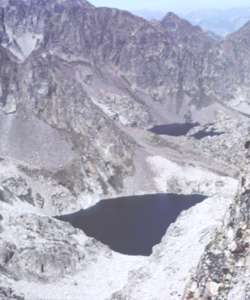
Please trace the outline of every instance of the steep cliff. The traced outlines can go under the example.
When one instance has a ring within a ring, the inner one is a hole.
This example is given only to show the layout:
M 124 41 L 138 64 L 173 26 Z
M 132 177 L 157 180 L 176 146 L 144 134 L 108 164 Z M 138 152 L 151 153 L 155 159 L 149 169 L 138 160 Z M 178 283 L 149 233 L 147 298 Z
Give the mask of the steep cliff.
M 249 162 L 249 141 L 246 144 L 246 160 L 243 166 L 241 181 L 238 193 L 227 214 L 223 225 L 218 231 L 215 238 L 207 247 L 194 275 L 183 299 L 203 299 L 220 300 L 218 299 L 238 300 L 249 299 L 250 295 L 250 290 L 249 281 L 250 275 L 249 270 L 250 248 L 250 225 L 249 221 L 250 209 Z

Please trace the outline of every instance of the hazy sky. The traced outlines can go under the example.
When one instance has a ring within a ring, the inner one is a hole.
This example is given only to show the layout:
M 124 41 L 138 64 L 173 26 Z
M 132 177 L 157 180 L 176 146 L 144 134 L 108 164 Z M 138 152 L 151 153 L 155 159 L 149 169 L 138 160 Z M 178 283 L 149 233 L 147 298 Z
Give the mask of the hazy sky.
M 217 8 L 219 9 L 237 7 L 250 7 L 250 0 L 90 0 L 90 2 L 97 6 L 107 6 L 136 11 L 137 10 L 155 10 L 174 11 L 182 13 L 188 12 L 194 10 L 206 8 Z

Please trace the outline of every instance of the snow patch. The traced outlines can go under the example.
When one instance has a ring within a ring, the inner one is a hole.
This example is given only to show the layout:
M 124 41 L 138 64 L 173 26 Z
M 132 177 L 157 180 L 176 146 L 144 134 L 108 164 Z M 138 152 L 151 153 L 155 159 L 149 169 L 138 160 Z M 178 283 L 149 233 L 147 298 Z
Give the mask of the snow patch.
M 191 164 L 183 165 L 179 165 L 160 156 L 151 156 L 146 159 L 155 175 L 153 179 L 158 190 L 162 192 L 181 193 L 188 194 L 197 193 L 204 194 L 210 196 L 216 195 L 218 194 L 224 196 L 232 195 L 232 193 L 237 189 L 238 181 L 233 179 L 229 177 L 223 177 L 201 168 L 195 166 Z
M 20 60 L 23 61 L 38 47 L 41 40 L 42 40 L 43 36 L 42 34 L 39 34 L 28 32 L 21 33 L 20 35 L 15 35 L 10 28 L 6 27 L 6 31 L 8 35 L 9 39 L 9 41 L 8 45 L 6 45 L 11 52 Z

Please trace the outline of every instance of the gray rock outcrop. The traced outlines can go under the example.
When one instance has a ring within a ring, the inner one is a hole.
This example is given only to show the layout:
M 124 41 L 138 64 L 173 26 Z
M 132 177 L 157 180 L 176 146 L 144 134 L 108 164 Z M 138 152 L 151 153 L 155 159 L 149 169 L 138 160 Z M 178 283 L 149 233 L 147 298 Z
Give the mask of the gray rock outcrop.
M 249 270 L 250 248 L 250 225 L 249 221 L 250 209 L 249 160 L 249 142 L 247 142 L 247 158 L 243 169 L 241 182 L 239 192 L 230 208 L 222 227 L 218 232 L 215 238 L 207 247 L 194 276 L 189 286 L 183 299 L 199 299 L 210 300 L 233 299 L 238 300 L 249 299 L 250 295 L 249 282 L 250 275 Z

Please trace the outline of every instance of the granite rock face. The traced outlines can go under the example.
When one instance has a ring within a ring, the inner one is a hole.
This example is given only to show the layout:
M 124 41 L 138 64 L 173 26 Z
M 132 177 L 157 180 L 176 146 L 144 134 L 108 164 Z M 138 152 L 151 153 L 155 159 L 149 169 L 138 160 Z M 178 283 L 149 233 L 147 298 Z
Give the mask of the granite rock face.
M 225 299 L 237 299 L 235 300 L 249 299 L 250 295 L 249 286 L 249 281 L 250 275 L 249 270 L 250 248 L 250 229 L 249 216 L 250 212 L 249 175 L 249 153 L 247 153 L 247 159 L 246 164 L 243 168 L 241 182 L 238 194 L 235 199 L 228 212 L 223 225 L 218 231 L 213 241 L 207 247 L 195 273 L 187 289 L 184 299 L 210 299 L 214 300 Z
M 81 232 L 70 225 L 52 218 L 39 215 L 37 209 L 32 207 L 30 203 L 24 202 L 21 196 L 19 197 L 6 190 L 1 185 L 1 194 L 5 192 L 5 199 L 0 198 L 0 205 L 1 213 L 0 224 L 1 228 L 0 241 L 0 286 L 2 282 L 2 276 L 7 276 L 8 279 L 17 280 L 26 280 L 36 282 L 54 282 L 65 276 L 77 273 L 78 271 L 88 267 L 103 253 L 108 256 L 110 251 L 93 239 L 87 237 Z
M 0 57 L 1 63 L 0 72 L 1 76 L 0 91 L 0 106 L 3 111 L 8 114 L 9 113 L 14 113 L 16 110 L 16 100 L 14 94 L 14 93 L 16 89 L 17 77 L 16 78 L 17 67 L 15 63 L 15 58 L 7 51 L 3 48 L 1 46 L 0 51 Z
M 206 92 L 211 94 L 211 96 L 229 106 L 248 115 L 249 113 L 249 70 L 250 66 L 248 57 L 250 48 L 249 39 L 250 24 L 249 22 L 236 32 L 229 35 L 208 52 L 206 68 L 204 71 L 204 76 L 207 76 L 207 88 Z
M 10 288 L 6 288 L 0 287 L 0 299 L 3 300 L 7 299 L 12 300 L 24 300 L 24 297 L 22 296 L 16 295 L 12 289 Z
M 39 78 L 39 86 L 34 87 L 38 98 L 51 97 L 56 93 L 56 83 L 52 80 L 50 85 L 45 81 L 52 79 L 57 69 L 67 82 L 69 76 L 79 85 L 86 95 L 103 113 L 125 125 L 140 126 L 148 126 L 153 123 L 174 120 L 193 120 L 202 109 L 211 110 L 210 106 L 224 102 L 236 108 L 238 101 L 248 102 L 247 80 L 249 67 L 246 59 L 249 47 L 246 41 L 249 24 L 220 42 L 199 28 L 171 13 L 167 14 L 160 23 L 152 23 L 124 11 L 106 8 L 97 8 L 84 1 L 52 1 L 34 0 L 32 1 L 3 1 L 1 5 L 1 45 L 12 53 L 18 61 L 21 71 L 19 77 L 32 82 Z M 7 111 L 15 112 L 15 96 L 9 95 Z M 39 70 L 37 74 L 27 74 L 33 66 Z M 40 98 L 38 110 L 46 104 Z M 19 91 L 24 91 L 25 87 L 20 86 Z M 48 70 L 48 65 L 55 67 Z
M 1 129 L 3 136 L 0 147 L 1 155 L 26 163 L 30 169 L 46 173 L 57 181 L 59 185 L 63 185 L 77 197 L 82 193 L 86 194 L 105 194 L 122 191 L 124 177 L 133 173 L 133 146 L 131 142 L 104 112 L 90 98 L 84 85 L 84 74 L 88 68 L 83 61 L 65 61 L 63 55 L 65 50 L 59 51 L 59 55 L 53 54 L 54 48 L 61 43 L 52 35 L 63 36 L 60 32 L 62 23 L 53 31 L 51 22 L 59 23 L 58 16 L 74 21 L 74 10 L 80 11 L 91 10 L 92 6 L 86 3 L 69 1 L 60 2 L 52 1 L 10 1 L 1 8 L 2 33 L 1 64 Z M 73 35 L 70 43 L 77 45 Z M 63 41 L 68 41 L 66 32 Z M 68 46 L 61 45 L 64 49 Z M 80 44 L 78 49 L 83 49 Z
M 87 260 L 88 252 L 91 253 L 91 260 L 96 260 L 93 254 L 95 250 L 94 242 L 85 238 L 86 242 L 81 245 L 74 239 L 74 235 L 77 235 L 77 231 L 67 224 L 47 218 L 38 217 L 34 215 L 24 214 L 14 219 L 5 220 L 5 223 L 8 228 L 8 238 L 11 234 L 17 238 L 10 242 L 3 231 L 1 235 L 1 244 L 0 248 L 1 258 L 1 267 L 9 274 L 13 274 L 14 278 L 19 280 L 22 279 L 44 282 L 49 281 L 55 281 L 69 274 L 75 274 L 83 265 L 87 266 L 92 262 Z M 18 236 L 16 232 L 20 232 Z M 37 243 L 39 238 L 39 246 Z M 97 247 L 96 252 L 99 252 Z
M 19 58 L 21 62 L 26 60 L 32 53 L 42 49 L 47 53 L 73 63 L 78 70 L 78 76 L 84 76 L 81 82 L 86 84 L 85 88 L 94 99 L 101 107 L 106 106 L 100 98 L 109 96 L 115 103 L 109 105 L 105 108 L 112 111 L 114 115 L 118 110 L 118 116 L 122 121 L 126 116 L 121 111 L 119 115 L 119 98 L 126 99 L 127 104 L 141 110 L 141 115 L 137 115 L 130 123 L 138 122 L 147 126 L 152 117 L 155 121 L 160 116 L 166 120 L 173 115 L 181 117 L 187 113 L 185 105 L 189 103 L 194 94 L 197 98 L 195 106 L 204 105 L 205 100 L 201 98 L 200 92 L 202 83 L 199 77 L 202 61 L 202 57 L 215 42 L 211 37 L 197 28 L 175 16 L 170 14 L 165 17 L 161 24 L 153 24 L 127 12 L 105 8 L 96 8 L 84 2 L 65 1 L 58 3 L 54 1 L 11 1 L 2 10 L 3 45 Z M 159 100 L 161 105 L 166 105 L 164 115 L 159 108 Z M 97 92 L 93 86 L 98 86 Z M 174 33 L 173 26 L 177 26 Z M 156 111 L 152 112 L 152 105 Z M 16 44 L 16 49 L 11 45 Z M 173 102 L 171 106 L 169 102 Z

